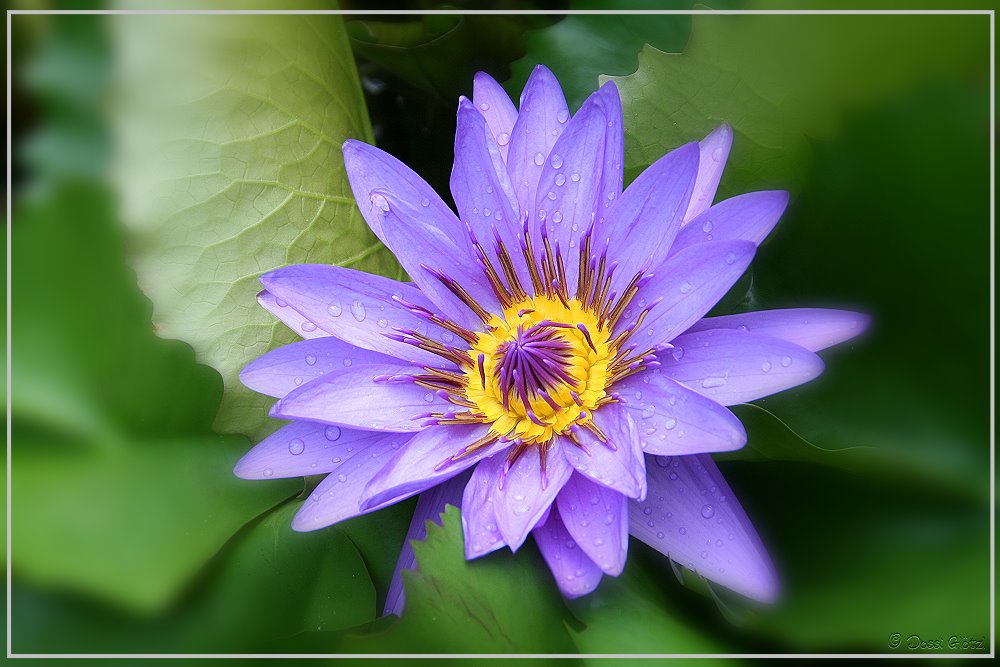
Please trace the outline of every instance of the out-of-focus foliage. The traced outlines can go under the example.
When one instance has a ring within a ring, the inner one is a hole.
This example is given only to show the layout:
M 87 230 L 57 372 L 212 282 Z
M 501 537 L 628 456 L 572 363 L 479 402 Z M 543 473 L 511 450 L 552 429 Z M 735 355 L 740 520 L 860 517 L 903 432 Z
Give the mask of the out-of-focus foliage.
M 13 254 L 14 650 L 19 651 L 361 651 L 663 652 L 886 651 L 889 634 L 984 637 L 988 629 L 988 115 L 986 17 L 604 17 L 350 17 L 346 32 L 337 18 L 116 18 L 97 17 L 15 17 L 15 137 L 18 162 Z M 622 77 L 628 178 L 663 153 L 729 121 L 737 136 L 721 195 L 769 187 L 793 188 L 793 205 L 718 312 L 807 305 L 854 307 L 874 315 L 867 337 L 824 355 L 829 366 L 819 382 L 736 410 L 751 434 L 749 447 L 724 457 L 721 468 L 761 533 L 782 577 L 784 596 L 773 608 L 750 605 L 633 542 L 626 571 L 584 599 L 563 602 L 534 546 L 465 563 L 455 509 L 416 548 L 420 571 L 408 574 L 406 615 L 376 621 L 412 511 L 412 501 L 309 535 L 289 529 L 300 481 L 239 482 L 229 472 L 247 439 L 211 430 L 260 434 L 271 428 L 263 399 L 231 400 L 215 418 L 223 388 L 234 389 L 234 371 L 268 347 L 292 340 L 253 300 L 258 272 L 290 262 L 345 260 L 369 247 L 356 267 L 396 276 L 396 264 L 371 238 L 350 200 L 336 143 L 345 136 L 371 138 L 347 43 L 353 48 L 377 141 L 447 194 L 456 94 L 470 94 L 474 69 L 485 68 L 515 94 L 536 61 L 554 69 L 574 106 L 598 85 L 598 74 Z M 132 230 L 124 232 L 103 172 L 113 152 L 112 134 L 141 149 L 120 177 Z M 125 266 L 126 246 L 139 257 L 139 282 L 153 298 L 161 336 L 185 338 L 223 377 L 195 363 L 190 348 L 156 338 L 134 276 Z
M 342 163 L 341 142 L 348 138 L 370 140 L 371 136 L 355 68 L 340 19 L 335 16 L 133 16 L 115 17 L 114 26 L 120 55 L 122 111 L 117 120 L 125 154 L 119 169 L 126 222 L 133 228 L 140 285 L 154 303 L 154 319 L 161 335 L 191 342 L 200 360 L 221 372 L 226 392 L 215 426 L 221 431 L 245 433 L 257 439 L 277 426 L 265 413 L 270 400 L 243 387 L 236 375 L 247 361 L 295 336 L 255 302 L 261 272 L 294 263 L 327 263 L 398 276 L 398 264 L 368 229 L 355 205 Z

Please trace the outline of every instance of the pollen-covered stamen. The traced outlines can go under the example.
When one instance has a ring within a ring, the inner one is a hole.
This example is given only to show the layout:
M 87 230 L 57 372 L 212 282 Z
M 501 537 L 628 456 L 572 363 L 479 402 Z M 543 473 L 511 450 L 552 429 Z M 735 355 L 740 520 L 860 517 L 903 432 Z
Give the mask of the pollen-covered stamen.
M 388 339 L 414 346 L 437 355 L 459 366 L 471 367 L 473 365 L 471 359 L 466 352 L 457 349 L 434 340 L 418 332 L 393 327 L 398 333 L 383 333 L 382 335 Z
M 490 316 L 468 293 L 458 282 L 439 271 L 422 263 L 420 267 L 427 271 L 446 287 L 453 294 L 458 298 L 485 323 L 490 322 Z

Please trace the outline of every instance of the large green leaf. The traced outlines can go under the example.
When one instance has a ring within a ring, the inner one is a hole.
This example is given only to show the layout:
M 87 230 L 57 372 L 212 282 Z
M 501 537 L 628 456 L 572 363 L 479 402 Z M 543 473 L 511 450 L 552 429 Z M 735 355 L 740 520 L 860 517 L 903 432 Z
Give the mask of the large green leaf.
M 804 182 L 810 154 L 808 139 L 832 136 L 844 109 L 888 98 L 908 89 L 915 82 L 953 71 L 956 66 L 983 61 L 988 25 L 981 17 L 971 16 L 751 15 L 697 15 L 693 20 L 690 41 L 682 54 L 666 53 L 647 45 L 639 54 L 639 70 L 628 76 L 615 78 L 623 99 L 626 140 L 625 164 L 627 181 L 662 155 L 666 150 L 700 138 L 722 122 L 731 123 L 737 135 L 723 191 L 738 186 L 800 188 Z
M 200 359 L 222 373 L 226 392 L 216 423 L 218 430 L 261 436 L 277 426 L 266 414 L 267 399 L 242 387 L 236 376 L 242 366 L 271 347 L 291 341 L 295 336 L 255 303 L 261 272 L 293 263 L 327 263 L 398 276 L 398 264 L 368 230 L 354 202 L 343 165 L 340 145 L 346 138 L 372 139 L 354 63 L 339 16 L 119 16 L 115 23 L 121 63 L 123 157 L 118 167 L 126 220 L 134 231 L 135 262 L 141 286 L 154 303 L 154 320 L 161 335 L 190 342 Z
M 450 653 L 573 652 L 564 622 L 567 613 L 546 566 L 533 548 L 527 546 L 514 557 L 507 551 L 471 561 L 465 561 L 460 512 L 450 505 L 443 516 L 443 526 L 429 524 L 427 541 L 413 543 L 418 569 L 404 573 L 406 607 L 402 617 L 382 632 L 348 638 L 342 650 L 363 652 Z
M 234 479 L 230 468 L 248 445 L 244 437 L 219 437 L 210 431 L 213 409 L 221 392 L 214 372 L 194 364 L 190 350 L 180 344 L 156 340 L 149 328 L 147 310 L 124 269 L 119 237 L 107 225 L 114 215 L 110 198 L 89 188 L 58 186 L 48 199 L 19 208 L 14 234 L 13 337 L 18 343 L 12 358 L 13 479 L 12 492 L 13 569 L 16 574 L 36 582 L 88 592 L 122 605 L 149 610 L 165 605 L 219 547 L 245 523 L 297 489 L 295 480 L 258 485 Z
M 336 529 L 304 534 L 291 532 L 289 522 L 299 503 L 287 503 L 251 525 L 234 538 L 231 548 L 209 567 L 208 575 L 186 596 L 182 607 L 157 617 L 137 618 L 82 599 L 16 587 L 14 593 L 19 625 L 14 647 L 18 652 L 226 652 L 309 651 L 299 645 L 298 637 L 304 633 L 330 632 L 368 622 L 375 617 L 374 591 L 359 553 L 342 533 Z M 49 627 L 59 627 L 59 633 L 49 632 Z

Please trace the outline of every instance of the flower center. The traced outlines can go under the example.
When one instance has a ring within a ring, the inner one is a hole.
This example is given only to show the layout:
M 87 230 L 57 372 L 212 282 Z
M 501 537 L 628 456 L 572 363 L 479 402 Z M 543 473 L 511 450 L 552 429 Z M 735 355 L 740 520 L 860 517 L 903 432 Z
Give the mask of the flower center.
M 505 307 L 504 317 L 494 316 L 486 331 L 480 334 L 468 353 L 476 365 L 466 370 L 466 396 L 493 427 L 494 431 L 527 444 L 548 441 L 553 435 L 569 431 L 573 426 L 588 422 L 591 413 L 605 399 L 609 376 L 608 369 L 614 356 L 607 331 L 600 327 L 596 315 L 574 299 L 563 303 L 558 299 L 536 296 Z

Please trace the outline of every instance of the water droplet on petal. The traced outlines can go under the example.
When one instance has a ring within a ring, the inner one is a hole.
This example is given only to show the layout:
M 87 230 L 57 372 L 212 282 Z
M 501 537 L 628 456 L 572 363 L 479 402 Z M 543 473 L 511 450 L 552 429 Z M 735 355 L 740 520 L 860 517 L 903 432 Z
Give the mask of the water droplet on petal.
M 644 408 L 641 414 L 642 419 L 650 419 L 655 415 L 656 409 L 654 405 L 649 405 Z
M 486 102 L 482 102 L 479 106 L 479 108 L 483 111 L 487 111 L 490 109 L 490 105 Z
M 558 186 L 562 186 L 566 182 L 566 178 L 565 175 L 560 173 L 556 176 L 555 180 L 555 184 Z
M 766 373 L 770 371 L 772 367 L 772 365 L 769 361 L 764 361 L 761 366 L 762 371 Z
M 370 200 L 373 206 L 383 211 L 384 214 L 389 212 L 390 208 L 389 204 L 387 200 L 383 195 L 376 193 L 371 193 Z
M 508 144 L 510 140 L 510 136 L 508 132 L 503 132 L 497 135 L 497 142 L 500 146 L 504 146 Z
M 339 317 L 342 312 L 342 308 L 340 304 L 335 302 L 330 304 L 327 308 L 327 312 L 334 317 Z
M 792 361 L 791 357 L 787 356 L 786 356 L 781 359 L 781 365 L 786 368 L 790 366 L 792 362 Z
M 671 430 L 676 427 L 677 422 L 674 418 L 669 418 L 664 421 L 663 425 L 667 430 Z
M 679 362 L 682 358 L 684 353 L 684 349 L 676 345 L 671 351 L 673 358 Z
M 558 223 L 562 221 L 563 217 L 561 213 L 562 212 L 557 211 L 552 214 L 552 218 L 553 222 Z
M 678 530 L 679 534 L 683 535 L 687 534 L 687 531 L 685 527 L 680 527 Z
M 425 402 L 429 403 L 433 402 L 435 396 L 431 393 L 429 392 L 425 394 L 423 398 Z
M 544 156 L 541 152 L 537 152 L 534 158 L 534 161 L 535 165 L 540 166 L 544 163 Z
M 288 450 L 290 454 L 295 455 L 300 455 L 304 450 L 305 446 L 304 442 L 300 439 L 292 439 L 288 444 Z
M 339 474 L 337 478 L 339 482 L 344 483 L 342 482 L 346 482 L 347 478 L 345 474 Z
M 561 156 L 557 154 L 553 154 L 550 159 L 550 163 L 552 167 L 558 169 L 563 165 L 563 160 Z
M 355 320 L 359 322 L 364 322 L 366 315 L 366 310 L 364 304 L 360 301 L 355 301 L 351 306 L 351 312 Z
M 728 252 L 725 256 L 724 260 L 727 265 L 732 265 L 736 260 L 736 254 L 732 252 Z
M 726 384 L 726 379 L 723 377 L 706 377 L 702 382 L 703 388 L 714 388 L 722 386 Z
M 265 477 L 272 477 L 274 473 L 272 469 L 268 468 L 262 471 L 262 475 Z
M 324 433 L 327 440 L 332 441 L 338 440 L 341 436 L 341 430 L 338 426 L 330 425 L 332 426 L 327 426 Z
M 682 294 L 686 294 L 690 292 L 693 287 L 690 282 L 685 281 L 680 284 L 679 289 Z
M 427 198 L 423 198 L 421 201 L 421 205 L 424 207 L 428 207 L 431 201 Z
M 714 507 L 710 504 L 705 504 L 701 509 L 701 514 L 703 518 L 709 519 L 713 517 L 715 513 Z
M 306 364 L 311 366 L 316 364 L 317 360 L 315 356 L 311 355 L 307 355 L 305 358 L 305 362 Z
M 287 307 L 287 304 L 288 305 L 286 301 L 280 299 L 276 299 L 276 305 L 279 307 Z
M 573 182 L 577 182 L 580 181 L 580 177 L 581 178 L 579 173 L 572 173 L 570 178 Z
M 707 220 L 702 224 L 702 228 L 703 232 L 707 233 L 711 232 L 713 228 L 713 224 L 710 220 Z
M 643 513 L 648 516 L 652 514 L 652 509 L 649 507 L 647 507 L 643 509 Z
M 343 366 L 347 367 L 351 366 L 353 362 L 352 359 L 348 358 L 344 358 L 342 364 L 343 362 Z
M 313 322 L 306 321 L 301 324 L 301 329 L 305 332 L 311 332 L 316 331 L 317 327 Z
M 565 109 L 561 109 L 557 114 L 557 121 L 562 124 L 562 123 L 566 123 L 569 117 L 569 112 Z

